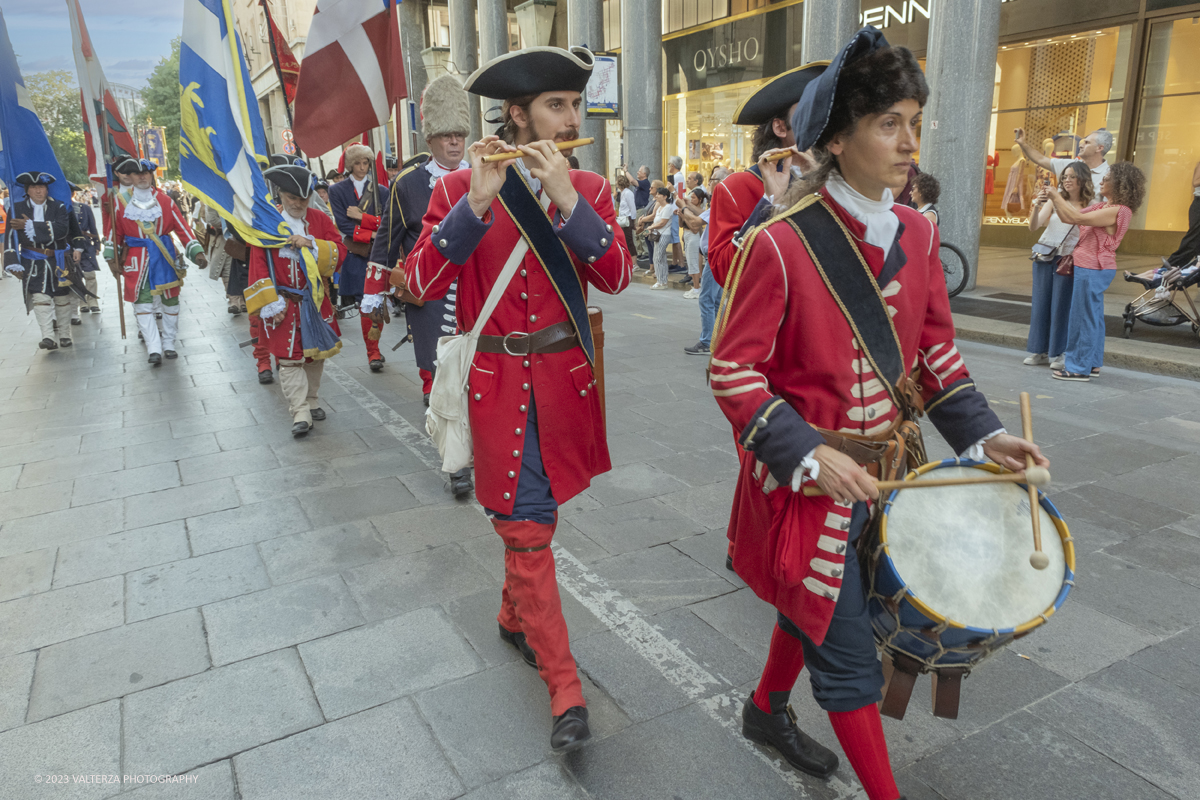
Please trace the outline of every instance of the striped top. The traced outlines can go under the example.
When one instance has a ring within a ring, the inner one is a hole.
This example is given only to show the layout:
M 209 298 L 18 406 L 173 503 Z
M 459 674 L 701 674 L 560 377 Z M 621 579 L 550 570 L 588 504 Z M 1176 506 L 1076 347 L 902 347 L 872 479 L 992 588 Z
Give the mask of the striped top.
M 1098 270 L 1116 270 L 1115 253 L 1129 226 L 1133 212 L 1126 206 L 1117 206 L 1118 211 L 1115 235 L 1110 235 L 1104 227 L 1081 225 L 1079 239 L 1073 251 L 1074 265 L 1078 268 Z M 1081 213 L 1088 213 L 1107 207 L 1103 201 L 1082 209 Z

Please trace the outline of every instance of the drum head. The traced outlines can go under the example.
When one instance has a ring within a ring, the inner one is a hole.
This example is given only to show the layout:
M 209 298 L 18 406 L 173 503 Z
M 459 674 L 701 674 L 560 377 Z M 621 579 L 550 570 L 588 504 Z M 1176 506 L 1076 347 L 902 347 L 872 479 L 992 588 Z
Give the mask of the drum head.
M 1053 518 L 1039 505 L 1043 550 L 1051 562 L 1045 570 L 1035 570 L 1028 561 L 1033 549 L 1032 525 L 1027 490 L 1020 485 L 1003 483 L 899 491 L 885 517 L 888 552 L 897 572 L 916 598 L 935 612 L 960 624 L 987 630 L 1013 628 L 1033 620 L 1053 606 L 1063 586 L 1066 570 L 1064 547 Z M 948 466 L 930 470 L 916 479 L 980 475 L 979 467 Z

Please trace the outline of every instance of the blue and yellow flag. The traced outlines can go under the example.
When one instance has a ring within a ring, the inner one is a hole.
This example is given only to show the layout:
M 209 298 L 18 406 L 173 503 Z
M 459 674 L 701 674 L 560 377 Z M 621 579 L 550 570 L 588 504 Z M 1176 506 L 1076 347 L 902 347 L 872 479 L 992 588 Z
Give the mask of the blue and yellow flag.
M 270 186 L 261 172 L 270 163 L 265 133 L 237 30 L 230 0 L 185 0 L 183 33 L 180 56 L 181 124 L 180 171 L 187 189 L 217 211 L 249 245 L 276 249 L 286 244 L 290 231 L 271 197 Z M 324 286 L 312 251 L 302 251 L 308 281 L 301 307 L 301 335 L 306 357 L 326 359 L 342 347 L 331 327 L 318 314 L 324 295 Z

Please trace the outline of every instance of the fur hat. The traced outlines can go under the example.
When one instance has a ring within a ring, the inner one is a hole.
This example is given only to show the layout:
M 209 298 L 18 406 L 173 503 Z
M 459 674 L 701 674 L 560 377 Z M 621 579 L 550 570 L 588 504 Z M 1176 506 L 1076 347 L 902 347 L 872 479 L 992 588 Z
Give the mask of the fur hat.
M 352 164 L 360 158 L 366 158 L 374 165 L 374 154 L 370 147 L 357 143 L 350 146 L 345 150 L 344 157 L 344 161 L 346 172 L 349 173 Z
M 422 134 L 425 139 L 449 133 L 458 133 L 466 135 L 470 130 L 469 97 L 459 80 L 454 75 L 446 74 L 437 78 L 427 86 L 422 96 L 421 106 L 422 122 Z

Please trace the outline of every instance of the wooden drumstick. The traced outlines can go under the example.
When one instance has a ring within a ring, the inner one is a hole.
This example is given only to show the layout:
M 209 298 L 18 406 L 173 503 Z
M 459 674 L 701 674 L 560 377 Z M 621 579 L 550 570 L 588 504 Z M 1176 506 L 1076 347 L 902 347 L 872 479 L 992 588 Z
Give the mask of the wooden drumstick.
M 556 143 L 556 149 L 559 151 L 567 150 L 588 145 L 594 143 L 594 138 L 590 137 L 583 138 Z M 498 153 L 486 156 L 482 159 L 484 163 L 504 161 L 524 157 L 525 154 L 519 151 L 511 152 Z
M 1028 483 L 1031 487 L 1050 485 L 1050 472 L 1044 468 L 1034 467 L 1022 474 L 1014 473 L 1001 473 L 967 477 L 943 478 L 934 478 L 918 480 L 905 480 L 877 481 L 875 485 L 882 492 L 897 490 L 977 485 L 1003 483 Z M 806 496 L 821 496 L 826 493 L 816 485 L 805 485 L 801 492 Z
M 1034 542 L 1034 551 L 1030 556 L 1030 563 L 1036 570 L 1045 570 L 1049 564 L 1049 559 L 1042 549 L 1038 493 L 1038 489 L 1031 479 L 1027 483 L 1031 514 L 1031 518 Z M 1030 396 L 1028 392 L 1020 392 L 1020 407 L 1022 422 L 1023 435 L 1026 440 L 1032 442 L 1032 418 Z M 1034 459 L 1032 454 L 1026 453 L 1026 476 L 1030 475 L 1037 469 L 1034 465 Z

